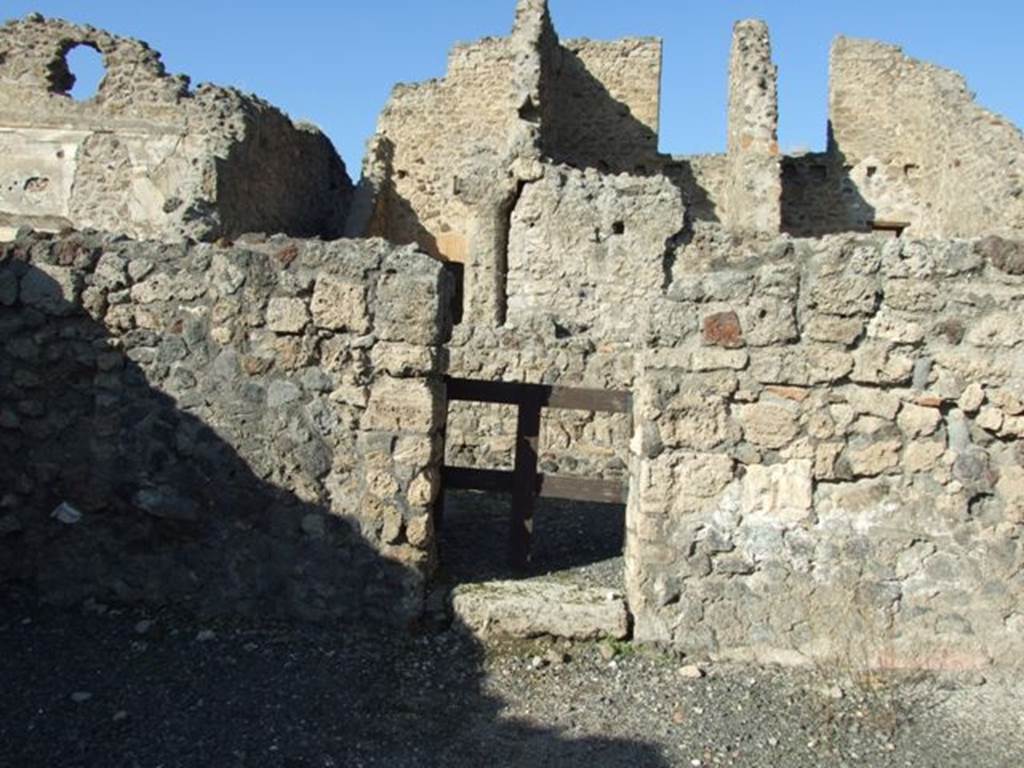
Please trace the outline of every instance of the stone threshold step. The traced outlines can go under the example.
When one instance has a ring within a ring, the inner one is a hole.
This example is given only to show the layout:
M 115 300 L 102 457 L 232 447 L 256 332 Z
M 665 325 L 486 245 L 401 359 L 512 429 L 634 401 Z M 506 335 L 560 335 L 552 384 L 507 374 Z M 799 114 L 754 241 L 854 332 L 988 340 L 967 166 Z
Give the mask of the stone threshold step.
M 565 583 L 537 580 L 523 581 L 500 581 L 460 585 L 452 591 L 452 605 L 456 625 L 460 624 L 479 637 L 524 639 L 546 636 L 575 640 L 628 639 L 630 632 L 630 623 L 624 595 L 605 589 L 585 588 Z

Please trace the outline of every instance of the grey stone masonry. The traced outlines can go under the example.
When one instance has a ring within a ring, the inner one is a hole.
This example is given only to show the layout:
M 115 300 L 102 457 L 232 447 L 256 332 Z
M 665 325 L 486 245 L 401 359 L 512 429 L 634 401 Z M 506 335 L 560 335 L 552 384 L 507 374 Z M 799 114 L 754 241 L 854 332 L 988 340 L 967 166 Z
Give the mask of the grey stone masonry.
M 0 227 L 26 225 L 57 232 L 64 228 L 95 228 L 143 239 L 178 240 L 187 238 L 209 240 L 256 231 L 304 236 L 340 237 L 353 187 L 343 164 L 325 134 L 309 124 L 293 124 L 287 116 L 264 101 L 231 88 L 203 85 L 191 91 L 187 77 L 166 74 L 159 55 L 144 43 L 90 27 L 34 15 L 0 26 Z M 68 68 L 67 53 L 81 45 L 100 52 L 106 73 L 94 97 L 79 101 L 69 95 L 76 78 Z
M 419 618 L 424 584 L 435 563 L 432 505 L 438 491 L 444 393 L 439 376 L 440 345 L 449 332 L 447 312 L 450 287 L 440 265 L 427 257 L 377 240 L 318 242 L 252 236 L 233 248 L 142 243 L 85 233 L 56 238 L 27 234 L 0 249 L 0 521 L 0 579 L 28 581 L 46 598 L 68 603 L 90 597 L 189 603 L 203 611 L 353 620 L 369 617 L 402 623 Z M 71 525 L 50 515 L 63 503 L 82 515 Z

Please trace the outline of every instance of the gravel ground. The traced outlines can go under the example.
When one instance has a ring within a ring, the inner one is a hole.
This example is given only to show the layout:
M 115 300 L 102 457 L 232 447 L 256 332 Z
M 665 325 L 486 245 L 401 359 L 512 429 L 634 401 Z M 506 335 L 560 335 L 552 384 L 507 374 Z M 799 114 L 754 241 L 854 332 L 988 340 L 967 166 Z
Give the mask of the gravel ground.
M 414 637 L 302 625 L 199 624 L 183 613 L 109 609 L 94 604 L 73 612 L 43 608 L 16 594 L 0 598 L 0 766 L 279 766 L 289 768 L 312 766 L 629 766 L 633 768 L 668 766 L 834 766 L 1015 768 L 1024 763 L 1024 686 L 1015 681 L 883 680 L 861 675 L 848 679 L 820 672 L 713 666 L 702 679 L 688 679 L 685 659 L 626 645 L 532 643 L 487 645 L 450 632 Z
M 541 498 L 534 516 L 533 561 L 526 577 L 554 577 L 584 586 L 623 590 L 623 559 L 625 508 L 621 506 Z M 455 491 L 447 493 L 439 546 L 445 578 L 454 583 L 477 582 L 508 578 L 514 575 L 506 565 L 511 509 L 511 498 L 505 495 Z

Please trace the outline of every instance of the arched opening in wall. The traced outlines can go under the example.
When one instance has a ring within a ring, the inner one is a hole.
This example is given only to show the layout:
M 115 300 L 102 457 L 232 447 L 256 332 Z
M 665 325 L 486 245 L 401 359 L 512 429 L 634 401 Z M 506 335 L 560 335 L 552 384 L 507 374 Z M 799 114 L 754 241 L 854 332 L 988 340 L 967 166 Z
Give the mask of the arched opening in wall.
M 96 47 L 88 42 L 75 45 L 65 52 L 62 58 L 61 65 L 57 67 L 54 90 L 80 102 L 95 98 L 106 72 L 102 55 Z

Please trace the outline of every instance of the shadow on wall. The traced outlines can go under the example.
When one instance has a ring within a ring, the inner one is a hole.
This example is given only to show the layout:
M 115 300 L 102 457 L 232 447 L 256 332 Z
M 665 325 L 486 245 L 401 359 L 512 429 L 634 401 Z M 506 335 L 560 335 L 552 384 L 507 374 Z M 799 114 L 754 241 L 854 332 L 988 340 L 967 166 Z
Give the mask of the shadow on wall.
M 814 153 L 782 157 L 782 231 L 795 237 L 822 237 L 827 235 L 854 232 L 871 232 L 877 214 L 873 207 L 862 195 L 851 175 L 851 167 L 835 141 L 831 120 L 828 126 L 828 150 L 823 153 Z
M 239 741 L 249 755 L 276 755 L 274 765 L 349 765 L 353 755 L 391 765 L 489 764 L 591 766 L 597 756 L 603 765 L 664 765 L 652 746 L 608 739 L 571 740 L 553 730 L 499 720 L 503 703 L 483 692 L 483 648 L 468 639 L 449 634 L 444 681 L 460 680 L 447 688 L 406 670 L 422 661 L 422 645 L 406 640 L 406 627 L 383 629 L 394 610 L 387 604 L 414 574 L 382 558 L 351 526 L 323 509 L 265 481 L 237 453 L 224 429 L 185 413 L 172 398 L 152 387 L 134 358 L 141 354 L 128 333 L 123 349 L 78 306 L 61 301 L 62 289 L 50 276 L 16 257 L 0 263 L 0 329 L 4 343 L 0 366 L 0 488 L 3 492 L 0 577 L 5 593 L 0 609 L 0 653 L 10 660 L 31 647 L 10 634 L 28 604 L 14 597 L 22 591 L 69 605 L 93 599 L 180 605 L 197 614 L 247 614 L 262 620 L 289 615 L 377 627 L 387 652 L 357 655 L 327 653 L 315 642 L 331 643 L 332 632 L 265 626 L 265 634 L 285 637 L 238 662 L 239 648 L 224 648 L 225 657 L 201 653 L 193 643 L 158 643 L 149 654 L 124 659 L 124 635 L 106 641 L 86 617 L 69 613 L 49 621 L 53 655 L 36 654 L 0 670 L 2 688 L 24 694 L 4 697 L 0 709 L 5 723 L 29 723 L 45 705 L 50 739 L 24 727 L 7 731 L 0 754 L 52 764 L 68 759 L 98 765 L 114 754 L 139 754 L 159 763 L 152 751 L 172 750 L 179 764 L 209 764 L 214 758 L 237 759 Z M 106 710 L 90 713 L 50 706 L 54 695 L 66 700 L 68 682 L 92 675 L 100 689 L 139 700 L 131 722 L 112 725 Z M 243 376 L 204 382 L 230 400 L 241 418 L 255 406 Z M 17 286 L 29 284 L 35 296 L 54 297 L 46 312 L 18 303 Z M 79 522 L 69 525 L 52 518 L 49 511 L 65 500 L 85 512 Z M 159 366 L 181 338 L 151 338 Z M 254 723 L 253 727 L 209 734 L 209 723 Z M 80 728 L 103 736 L 92 741 L 80 738 Z M 163 712 L 163 720 L 147 721 L 152 712 Z M 277 749 L 286 735 L 291 752 Z
M 561 66 L 550 96 L 554 105 L 548 112 L 542 130 L 542 148 L 545 155 L 553 161 L 582 169 L 593 168 L 603 173 L 615 175 L 623 173 L 638 177 L 664 176 L 679 189 L 690 216 L 715 222 L 719 220 L 708 192 L 699 182 L 690 161 L 661 154 L 658 148 L 658 133 L 633 115 L 630 106 L 616 99 L 604 83 L 594 76 L 576 53 L 563 47 L 560 51 Z

